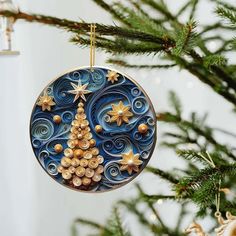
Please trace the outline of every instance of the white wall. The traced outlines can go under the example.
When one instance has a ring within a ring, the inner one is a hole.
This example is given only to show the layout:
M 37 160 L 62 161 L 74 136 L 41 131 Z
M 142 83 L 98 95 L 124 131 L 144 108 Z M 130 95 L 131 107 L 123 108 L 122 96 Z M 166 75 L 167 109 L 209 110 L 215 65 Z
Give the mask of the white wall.
M 30 116 L 33 105 L 38 95 L 46 84 L 62 72 L 78 66 L 87 65 L 89 57 L 87 49 L 82 49 L 67 42 L 70 35 L 60 30 L 36 24 L 30 24 L 23 22 L 18 22 L 15 27 L 16 33 L 16 46 L 21 52 L 21 56 L 14 56 L 0 57 L 0 79 L 1 83 L 0 104 L 1 109 L 0 124 L 1 169 L 0 174 L 0 185 L 1 189 L 0 200 L 0 231 L 2 236 L 50 236 L 54 235 L 61 236 L 69 235 L 71 222 L 78 216 L 93 219 L 102 222 L 109 215 L 112 204 L 116 199 L 127 198 L 134 190 L 133 182 L 118 190 L 103 194 L 84 194 L 75 192 L 62 187 L 46 175 L 37 162 L 31 148 L 28 129 Z M 192 110 L 202 112 L 211 111 L 210 122 L 215 125 L 222 125 L 232 131 L 233 117 L 229 116 L 230 106 L 223 99 L 212 93 L 210 89 L 186 72 L 181 72 L 177 69 L 167 71 L 163 70 L 147 71 L 141 71 L 122 69 L 138 81 L 146 90 L 150 96 L 157 111 L 168 109 L 167 100 L 167 91 L 173 89 L 178 92 L 181 97 L 185 107 L 186 114 Z M 74 0 L 69 1 L 57 0 L 20 0 L 19 4 L 22 10 L 26 10 L 30 12 L 35 12 L 73 19 L 82 18 L 89 21 L 108 23 L 113 23 L 107 14 L 90 1 Z M 174 167 L 181 166 L 182 162 L 177 160 L 172 152 L 157 148 L 150 163 L 156 165 L 165 170 Z M 167 187 L 164 182 L 146 174 L 141 174 L 136 181 L 141 181 L 149 192 L 167 193 Z M 159 206 L 160 214 L 168 220 L 172 225 L 176 222 L 175 215 L 166 214 L 174 205 L 169 203 Z M 107 54 L 97 53 L 97 64 L 104 65 Z M 159 124 L 159 134 L 166 128 Z M 137 235 L 142 235 L 142 229 L 136 229 Z

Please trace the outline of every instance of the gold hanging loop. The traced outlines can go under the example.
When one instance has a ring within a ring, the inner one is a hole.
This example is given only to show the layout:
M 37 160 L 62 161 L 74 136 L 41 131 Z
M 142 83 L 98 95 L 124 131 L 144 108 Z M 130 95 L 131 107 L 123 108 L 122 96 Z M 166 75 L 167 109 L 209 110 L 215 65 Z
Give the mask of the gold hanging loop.
M 93 68 L 95 64 L 95 57 L 96 41 L 96 26 L 95 24 L 91 24 L 90 27 L 90 68 L 92 72 L 93 70 Z

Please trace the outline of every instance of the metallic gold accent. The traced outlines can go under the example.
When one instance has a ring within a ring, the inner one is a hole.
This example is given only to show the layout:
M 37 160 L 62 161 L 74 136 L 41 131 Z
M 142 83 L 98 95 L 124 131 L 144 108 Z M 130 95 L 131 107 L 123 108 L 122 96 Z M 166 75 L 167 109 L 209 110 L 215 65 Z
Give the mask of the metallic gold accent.
M 79 114 L 84 113 L 84 108 L 80 107 L 77 109 L 77 111 Z
M 90 142 L 90 147 L 95 147 L 96 145 L 96 140 L 95 139 L 91 139 Z
M 86 186 L 90 185 L 91 181 L 91 179 L 86 177 L 83 177 L 82 179 L 82 183 L 85 187 Z
M 67 168 L 68 167 L 71 165 L 71 159 L 67 157 L 63 157 L 61 160 L 61 164 L 62 166 Z
M 76 172 L 74 173 L 79 177 L 83 177 L 85 174 L 85 168 L 81 166 L 80 166 L 76 168 Z
M 93 73 L 94 69 L 92 68 L 94 67 L 95 61 L 96 45 L 96 26 L 95 24 L 91 24 L 90 27 L 90 69 Z
M 108 79 L 107 78 L 108 82 L 110 81 L 113 85 L 116 81 L 118 81 L 119 74 L 115 71 L 109 70 L 107 75 L 106 76 Z
M 54 147 L 55 152 L 58 153 L 59 153 L 63 151 L 63 146 L 60 144 L 56 144 Z
M 67 143 L 67 145 L 70 146 L 68 147 L 72 149 L 76 147 L 76 145 L 75 140 L 69 140 Z
M 75 167 L 75 168 L 79 166 L 80 162 L 79 159 L 75 158 L 72 158 L 71 161 L 71 166 Z
M 72 90 L 70 90 L 67 92 L 75 95 L 74 102 L 81 97 L 84 101 L 86 101 L 85 94 L 88 94 L 92 92 L 88 90 L 86 90 L 86 89 L 88 85 L 88 83 L 87 83 L 83 85 L 82 86 L 81 80 L 78 80 L 78 85 L 74 84 L 76 83 L 71 83 L 71 84 L 74 89 Z
M 66 148 L 64 151 L 64 155 L 67 157 L 72 158 L 74 154 L 73 155 L 73 150 L 69 148 Z
M 134 154 L 132 150 L 130 152 L 122 154 L 122 158 L 124 158 L 118 162 L 121 164 L 120 170 L 122 171 L 127 170 L 129 174 L 130 175 L 131 175 L 133 171 L 138 172 L 139 172 L 139 167 L 137 167 L 143 163 L 143 161 L 139 160 L 140 155 L 138 154 Z
M 72 126 L 76 127 L 77 129 L 79 127 L 80 123 L 78 120 L 73 120 L 72 122 Z
M 207 236 L 207 233 L 206 235 L 202 227 L 198 223 L 194 222 L 186 229 L 185 228 L 185 232 L 183 233 L 189 234 L 196 233 L 196 235 L 201 236 Z
M 143 123 L 139 125 L 138 128 L 139 133 L 143 134 L 147 133 L 148 129 L 148 126 L 145 124 Z
M 73 140 L 77 139 L 77 135 L 72 133 L 70 133 L 69 138 L 69 139 Z
M 94 170 L 90 168 L 86 168 L 85 175 L 86 177 L 91 178 L 94 176 L 95 171 Z
M 60 124 L 62 120 L 61 117 L 62 116 L 56 115 L 53 117 L 53 121 L 57 124 Z
M 93 155 L 96 156 L 99 154 L 99 149 L 95 147 L 91 149 Z
M 48 95 L 46 90 L 45 88 L 43 96 L 41 96 L 39 97 L 39 101 L 36 103 L 37 105 L 42 107 L 42 111 L 49 110 L 47 111 L 51 111 L 51 107 L 57 104 L 53 101 L 53 97 L 49 96 Z
M 95 174 L 92 179 L 94 182 L 99 182 L 101 180 L 102 176 L 99 174 Z
M 84 106 L 83 102 L 79 102 L 78 105 L 78 107 L 84 107 Z
M 80 166 L 85 167 L 89 166 L 88 165 L 88 160 L 87 160 L 83 158 L 83 159 L 80 160 Z
M 74 186 L 78 187 L 82 185 L 82 181 L 79 177 L 75 176 L 75 178 L 74 176 L 72 182 Z
M 81 158 L 82 157 L 84 152 L 80 149 L 76 149 L 75 151 L 74 149 L 74 157 Z
M 94 158 L 90 159 L 88 163 L 88 167 L 92 169 L 96 169 L 98 167 L 99 163 L 97 159 L 98 158 Z
M 74 174 L 76 170 L 77 169 L 73 166 L 70 166 L 68 169 L 68 171 L 72 174 Z
M 100 165 L 96 168 L 95 172 L 98 174 L 100 174 L 104 172 L 104 167 L 101 165 Z
M 104 161 L 104 157 L 100 155 L 97 156 L 97 157 L 99 164 L 102 164 Z
M 87 150 L 89 148 L 90 144 L 88 140 L 82 139 L 84 140 L 79 140 L 78 144 L 79 148 L 81 148 L 83 150 Z
M 88 140 L 92 139 L 93 135 L 92 137 L 92 133 L 89 132 L 85 134 L 84 137 L 84 138 Z
M 76 114 L 75 117 L 76 120 L 82 120 L 86 119 L 86 115 L 84 114 Z
M 57 167 L 57 171 L 60 173 L 62 173 L 64 171 L 64 167 L 60 165 Z
M 68 171 L 70 170 L 64 170 L 62 173 L 62 175 L 63 179 L 68 180 L 72 178 L 72 174 Z
M 83 155 L 84 158 L 87 159 L 87 160 L 92 158 L 93 156 L 92 152 L 90 151 L 85 151 Z
M 103 131 L 103 127 L 101 125 L 97 125 L 95 126 L 95 130 L 97 133 L 101 133 Z
M 76 127 L 72 127 L 70 131 L 72 131 L 70 132 L 76 135 L 79 133 L 78 129 Z
M 111 124 L 113 122 L 117 122 L 117 125 L 120 126 L 121 126 L 123 122 L 128 123 L 129 123 L 129 118 L 133 116 L 133 113 L 129 111 L 130 107 L 131 106 L 125 106 L 122 101 L 118 101 L 120 102 L 116 105 L 117 104 L 111 104 L 112 108 L 112 110 L 107 112 L 107 114 L 112 116 L 110 120 Z

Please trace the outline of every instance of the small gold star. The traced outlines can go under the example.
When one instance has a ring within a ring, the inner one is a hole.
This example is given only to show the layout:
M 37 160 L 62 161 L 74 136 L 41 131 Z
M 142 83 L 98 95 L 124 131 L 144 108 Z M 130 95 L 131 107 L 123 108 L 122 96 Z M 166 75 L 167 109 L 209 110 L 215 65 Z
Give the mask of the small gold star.
M 40 96 L 39 101 L 36 103 L 37 105 L 42 107 L 42 111 L 49 110 L 47 111 L 51 111 L 51 106 L 53 106 L 57 104 L 53 101 L 53 97 L 49 96 L 48 95 L 45 89 L 43 96 Z
M 113 85 L 114 83 L 114 82 L 118 81 L 119 74 L 117 72 L 109 70 L 107 75 L 106 76 L 108 79 L 108 83 L 110 80 Z
M 118 105 L 112 104 L 112 111 L 107 112 L 107 114 L 112 116 L 112 119 L 111 117 L 110 122 L 117 122 L 117 125 L 120 126 L 121 126 L 122 122 L 130 123 L 129 122 L 129 118 L 133 116 L 133 113 L 129 111 L 130 107 L 131 106 L 125 106 L 121 100 Z
M 73 83 L 71 83 L 71 84 L 74 89 L 75 90 L 69 90 L 68 92 L 75 95 L 74 101 L 72 102 L 74 102 L 81 97 L 84 101 L 86 101 L 85 94 L 91 93 L 91 91 L 90 90 L 86 90 L 86 89 L 88 85 L 88 83 L 83 85 L 81 84 L 81 80 L 79 80 L 78 83 L 78 85 L 77 85 Z
M 143 163 L 143 161 L 139 160 L 139 154 L 134 154 L 132 150 L 129 151 L 131 152 L 122 154 L 122 158 L 124 158 L 118 162 L 121 164 L 120 170 L 122 171 L 127 170 L 129 174 L 130 175 L 131 175 L 133 171 L 137 172 L 139 171 L 139 167 L 137 167 Z

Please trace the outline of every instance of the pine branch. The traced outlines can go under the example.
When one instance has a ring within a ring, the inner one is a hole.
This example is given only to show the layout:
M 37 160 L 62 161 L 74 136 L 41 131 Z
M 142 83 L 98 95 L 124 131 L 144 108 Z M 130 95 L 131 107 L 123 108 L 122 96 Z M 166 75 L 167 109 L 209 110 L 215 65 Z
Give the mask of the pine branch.
M 204 60 L 203 64 L 204 62 L 205 67 L 211 68 L 213 66 L 222 66 L 226 65 L 227 61 L 225 57 L 221 55 L 213 54 L 215 55 L 211 55 L 207 56 L 202 60 Z
M 159 194 L 155 195 L 143 194 L 139 197 L 141 199 L 139 200 L 147 201 L 145 202 L 149 201 L 153 203 L 155 203 L 159 200 L 161 199 L 162 200 L 176 200 L 176 197 L 173 195 L 157 195 Z
M 105 233 L 102 235 L 105 236 L 115 235 L 118 236 L 131 236 L 131 233 L 126 230 L 128 229 L 124 229 L 121 220 L 119 213 L 117 208 L 116 207 L 113 209 L 112 216 L 108 221 L 106 225 L 109 230 Z
M 179 135 L 175 133 L 167 133 L 168 136 L 174 137 L 181 140 L 178 142 L 184 144 L 184 141 L 186 145 L 188 140 L 190 144 L 191 143 L 196 141 L 194 139 L 190 139 L 187 135 L 190 130 L 194 132 L 195 133 L 197 137 L 201 136 L 205 138 L 206 142 L 210 144 L 214 147 L 215 151 L 224 154 L 228 157 L 229 157 L 233 160 L 236 161 L 236 157 L 233 153 L 231 149 L 227 145 L 218 143 L 214 137 L 213 136 L 212 132 L 213 132 L 212 128 L 209 127 L 198 122 L 188 121 L 181 118 L 177 115 L 168 112 L 162 113 L 161 113 L 157 115 L 157 117 L 159 121 L 163 121 L 167 123 L 170 123 L 178 127 L 183 134 Z M 177 144 L 173 144 L 172 148 L 178 148 Z M 201 151 L 205 149 L 205 145 L 204 145 L 201 150 L 198 151 Z
M 188 0 L 179 10 L 176 15 L 176 19 L 177 18 L 183 14 L 192 4 L 192 0 L 188 1 L 190 0 Z
M 175 21 L 176 19 L 176 17 L 171 14 L 169 10 L 168 10 L 166 6 L 164 6 L 161 4 L 157 3 L 157 1 L 151 0 L 139 0 L 143 3 L 149 6 L 154 9 L 159 13 L 166 17 L 166 19 Z
M 156 210 L 152 202 L 150 201 L 146 201 L 147 204 L 152 213 L 156 218 L 160 224 L 163 230 L 163 233 L 165 233 L 169 235 L 171 233 L 170 231 L 159 215 Z M 139 195 L 143 196 L 144 195 L 144 191 L 142 189 L 140 185 L 137 185 L 137 189 L 139 193 Z
M 216 10 L 216 13 L 221 17 L 224 19 L 227 19 L 229 23 L 233 24 L 234 26 L 236 23 L 236 11 L 231 9 L 227 9 L 226 7 L 218 6 Z
M 162 69 L 166 69 L 171 68 L 177 66 L 176 64 L 165 64 L 161 65 L 163 64 L 157 65 L 140 65 L 128 64 L 126 61 L 117 59 L 109 59 L 108 58 L 107 63 L 113 64 L 124 67 L 128 68 L 132 68 L 145 69 L 143 68 L 153 69 L 157 68 Z
M 131 234 L 128 230 L 123 227 L 119 213 L 117 207 L 113 208 L 111 216 L 107 221 L 105 225 L 102 225 L 90 220 L 79 218 L 75 220 L 72 229 L 72 231 L 75 236 L 77 235 L 76 229 L 75 228 L 76 224 L 81 224 L 87 226 L 88 226 L 96 231 L 97 233 L 93 235 L 105 236 L 109 236 L 113 235 L 120 236 L 131 236 Z
M 194 18 L 198 3 L 199 3 L 199 0 L 194 0 L 190 1 L 192 2 L 192 8 L 190 13 L 189 20 L 192 20 Z
M 137 43 L 133 43 L 123 39 L 119 39 L 113 40 L 104 39 L 100 40 L 101 39 L 97 38 L 96 43 L 96 48 L 104 50 L 109 53 L 124 54 L 136 54 L 134 55 L 143 54 L 154 54 L 162 51 L 165 50 L 162 46 L 155 44 L 142 43 L 142 42 Z M 72 38 L 71 37 L 71 42 L 82 45 L 87 46 L 91 43 L 89 38 L 85 38 L 81 36 L 76 36 Z
M 75 218 L 73 225 L 80 224 L 91 227 L 93 229 L 97 230 L 102 231 L 104 230 L 104 226 L 93 221 L 84 219 L 82 218 L 77 218 L 76 220 Z
M 177 184 L 178 182 L 179 181 L 175 178 L 169 173 L 165 171 L 160 170 L 160 169 L 148 166 L 149 167 L 146 167 L 145 171 L 146 169 L 146 171 L 159 176 L 160 177 L 168 181 L 172 184 Z
M 129 26 L 131 25 L 127 22 L 126 18 L 123 13 L 117 11 L 113 8 L 114 7 L 110 5 L 105 2 L 106 1 L 100 0 L 93 0 L 94 2 L 108 12 L 116 19 L 117 19 L 124 24 L 128 26 Z
M 236 164 L 231 164 L 227 165 L 222 165 L 215 168 L 208 167 L 197 172 L 192 174 L 192 176 L 182 178 L 176 186 L 175 190 L 177 195 L 177 197 L 187 197 L 193 200 L 194 194 L 196 195 L 197 190 L 202 191 L 204 186 L 206 190 L 205 194 L 207 195 L 207 189 L 208 191 L 212 190 L 214 195 L 217 193 L 218 189 L 216 183 L 218 183 L 219 179 L 223 179 L 223 178 L 236 175 Z M 201 204 L 203 200 L 204 199 L 200 199 L 198 204 Z M 214 197 L 212 198 L 207 199 L 213 202 L 214 198 Z
M 7 17 L 11 17 L 17 20 L 23 19 L 29 22 L 36 22 L 57 27 L 62 28 L 74 33 L 86 35 L 90 32 L 90 27 L 91 23 L 79 22 L 71 21 L 63 19 L 41 15 L 37 15 L 33 14 L 32 15 L 22 12 L 17 13 L 8 11 L 1 11 L 0 15 L 3 15 Z M 172 48 L 173 44 L 172 40 L 159 38 L 150 34 L 148 34 L 130 29 L 127 29 L 116 26 L 109 26 L 96 23 L 96 32 L 101 35 L 108 36 L 114 36 L 122 38 L 124 37 L 128 39 L 149 42 L 158 44 L 162 46 L 165 50 L 168 44 Z
M 139 222 L 140 223 L 151 232 L 155 233 L 155 234 L 159 235 L 160 232 L 162 232 L 161 229 L 154 224 L 149 222 L 149 221 L 145 216 L 142 211 L 141 211 L 138 209 L 136 204 L 135 201 L 129 200 L 131 201 L 119 201 L 119 204 L 123 205 L 124 207 L 136 216 Z

